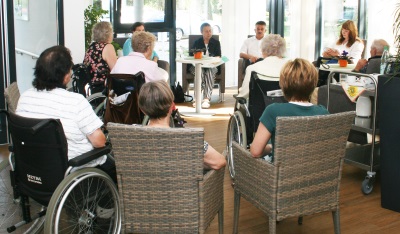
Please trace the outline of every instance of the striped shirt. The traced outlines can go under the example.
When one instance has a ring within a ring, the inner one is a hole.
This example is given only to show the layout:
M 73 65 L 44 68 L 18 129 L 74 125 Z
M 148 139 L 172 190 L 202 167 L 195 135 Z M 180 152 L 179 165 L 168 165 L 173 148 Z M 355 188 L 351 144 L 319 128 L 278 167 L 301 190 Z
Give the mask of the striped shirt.
M 94 149 L 87 136 L 91 134 L 103 125 L 102 121 L 97 117 L 88 101 L 80 94 L 74 93 L 60 88 L 56 88 L 50 91 L 43 90 L 39 91 L 34 88 L 31 88 L 23 93 L 19 99 L 16 112 L 18 115 L 30 118 L 49 118 L 60 119 L 65 133 L 68 145 L 68 160 Z M 88 167 L 92 167 L 103 164 L 106 159 L 106 155 L 85 165 Z

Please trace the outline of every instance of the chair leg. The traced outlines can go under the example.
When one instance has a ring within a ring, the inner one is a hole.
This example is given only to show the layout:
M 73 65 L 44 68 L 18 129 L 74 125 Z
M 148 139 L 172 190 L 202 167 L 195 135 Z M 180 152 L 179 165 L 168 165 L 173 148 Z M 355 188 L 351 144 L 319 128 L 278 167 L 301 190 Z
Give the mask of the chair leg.
M 269 220 L 269 234 L 276 234 L 276 225 L 277 221 L 270 217 Z
M 223 203 L 218 213 L 219 230 L 219 234 L 223 234 L 224 218 L 224 214 L 223 216 L 224 210 L 224 206 Z
M 336 211 L 332 211 L 333 220 L 334 224 L 334 230 L 335 234 L 340 234 L 340 213 L 338 208 Z
M 233 233 L 236 234 L 238 233 L 238 225 L 239 215 L 240 201 L 240 197 L 241 197 L 240 193 L 239 193 L 235 191 L 234 194 L 234 220 L 233 229 Z

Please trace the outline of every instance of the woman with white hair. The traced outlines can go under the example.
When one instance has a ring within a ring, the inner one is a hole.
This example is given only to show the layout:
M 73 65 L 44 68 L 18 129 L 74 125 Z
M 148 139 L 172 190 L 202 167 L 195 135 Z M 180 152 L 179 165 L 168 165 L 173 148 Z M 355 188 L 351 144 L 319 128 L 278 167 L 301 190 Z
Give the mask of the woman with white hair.
M 279 76 L 281 69 L 287 61 L 284 57 L 286 50 L 286 43 L 284 38 L 277 34 L 270 34 L 265 36 L 261 44 L 261 49 L 264 59 L 261 61 L 251 65 L 246 68 L 245 77 L 242 86 L 239 90 L 238 98 L 239 97 L 249 98 L 249 86 L 252 70 L 260 74 L 259 78 L 265 80 L 279 81 Z
M 154 49 L 155 43 L 155 36 L 149 32 L 141 31 L 137 31 L 132 35 L 131 46 L 133 51 L 128 54 L 128 56 L 124 56 L 118 59 L 118 60 L 111 72 L 112 74 L 116 73 L 131 74 L 135 74 L 141 71 L 144 73 L 146 82 L 161 80 L 167 81 L 168 77 L 168 73 L 163 69 L 158 67 L 157 63 L 151 60 L 152 53 Z
M 92 32 L 92 39 L 93 41 L 86 52 L 83 63 L 89 68 L 90 78 L 91 76 L 92 93 L 101 92 L 104 88 L 104 84 L 107 76 L 113 68 L 117 60 L 116 53 L 112 44 L 111 43 L 113 40 L 113 30 L 112 25 L 108 22 L 99 22 L 94 25 Z

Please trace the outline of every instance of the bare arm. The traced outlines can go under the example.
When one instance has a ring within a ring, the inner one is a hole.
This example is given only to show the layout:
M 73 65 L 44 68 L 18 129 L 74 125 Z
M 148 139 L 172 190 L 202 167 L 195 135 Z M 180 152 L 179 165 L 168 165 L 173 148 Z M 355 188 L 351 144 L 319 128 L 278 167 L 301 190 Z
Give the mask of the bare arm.
M 358 60 L 358 61 L 353 71 L 358 72 L 367 65 L 368 61 L 365 59 L 362 59 Z
M 264 125 L 265 124 L 260 123 L 259 125 L 253 141 L 250 147 L 250 152 L 252 156 L 256 158 L 264 156 L 270 153 L 272 149 L 271 145 L 267 145 L 268 142 L 271 137 L 271 133 L 268 130 Z
M 254 56 L 244 53 L 240 53 L 240 58 L 248 59 L 249 60 L 253 63 L 255 63 L 258 58 L 259 57 Z
M 204 168 L 207 169 L 212 169 L 217 170 L 225 166 L 226 164 L 226 160 L 224 156 L 218 152 L 210 145 L 209 145 L 207 150 L 205 154 L 204 155 Z
M 340 55 L 338 50 L 331 48 L 327 48 L 323 53 L 323 55 L 322 53 L 323 57 L 331 57 L 338 56 Z
M 110 69 L 110 71 L 112 70 L 117 60 L 117 58 L 115 50 L 112 44 L 107 44 L 104 48 L 102 54 L 103 59 L 106 61 Z
M 101 129 L 96 129 L 93 133 L 87 136 L 89 140 L 95 149 L 96 148 L 104 147 L 106 142 L 106 138 L 104 134 Z

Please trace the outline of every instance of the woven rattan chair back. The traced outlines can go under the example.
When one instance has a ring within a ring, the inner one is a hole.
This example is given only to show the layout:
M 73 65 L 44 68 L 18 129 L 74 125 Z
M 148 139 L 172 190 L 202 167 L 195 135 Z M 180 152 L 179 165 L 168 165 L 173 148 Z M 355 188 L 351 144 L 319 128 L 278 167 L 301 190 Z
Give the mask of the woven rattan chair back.
M 113 145 L 118 178 L 118 188 L 122 199 L 123 209 L 123 230 L 128 233 L 203 233 L 218 212 L 222 215 L 223 199 L 223 178 L 224 170 L 216 171 L 212 170 L 203 176 L 203 156 L 204 134 L 203 129 L 183 128 L 178 129 L 170 128 L 154 128 L 108 123 L 109 135 Z
M 341 113 L 321 116 L 299 117 L 277 117 L 277 123 L 274 150 L 274 162 L 270 163 L 264 160 L 251 158 L 251 154 L 238 145 L 234 145 L 235 181 L 235 219 L 234 228 L 237 232 L 237 218 L 240 202 L 240 194 L 270 217 L 270 233 L 276 233 L 276 222 L 286 218 L 313 214 L 324 211 L 332 211 L 334 215 L 335 232 L 340 233 L 339 210 L 339 193 L 341 173 L 347 138 L 355 113 L 351 112 Z
M 17 83 L 18 82 L 14 82 L 8 86 L 4 91 L 4 95 L 8 106 L 8 111 L 14 113 L 15 113 L 20 95 L 19 89 Z

